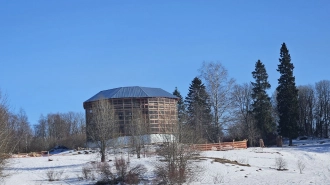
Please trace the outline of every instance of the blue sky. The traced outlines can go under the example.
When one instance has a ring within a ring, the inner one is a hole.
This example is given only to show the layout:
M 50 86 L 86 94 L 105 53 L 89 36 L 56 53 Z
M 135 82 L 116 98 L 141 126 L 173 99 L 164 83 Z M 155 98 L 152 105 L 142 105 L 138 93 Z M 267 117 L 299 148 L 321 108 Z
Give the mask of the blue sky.
M 118 1 L 110 0 L 98 1 L 68 0 L 38 1 L 16 1 L 2 0 L 0 6 L 0 90 L 9 97 L 9 103 L 13 110 L 24 108 L 32 125 L 37 122 L 41 114 L 72 111 L 83 112 L 83 102 L 100 91 L 123 86 L 132 86 L 159 87 L 171 92 L 177 87 L 184 97 L 187 93 L 189 85 L 193 78 L 199 75 L 198 71 L 203 61 L 221 62 L 228 70 L 230 76 L 240 84 L 253 80 L 251 73 L 254 69 L 255 62 L 259 59 L 265 64 L 273 91 L 276 87 L 279 76 L 277 69 L 280 47 L 284 41 L 287 45 L 295 68 L 294 73 L 297 85 L 313 84 L 324 79 L 330 80 L 329 70 L 330 66 L 330 0 L 309 1 L 293 0 L 266 1 L 262 0 L 242 1 L 200 1 L 195 0 L 169 1 Z

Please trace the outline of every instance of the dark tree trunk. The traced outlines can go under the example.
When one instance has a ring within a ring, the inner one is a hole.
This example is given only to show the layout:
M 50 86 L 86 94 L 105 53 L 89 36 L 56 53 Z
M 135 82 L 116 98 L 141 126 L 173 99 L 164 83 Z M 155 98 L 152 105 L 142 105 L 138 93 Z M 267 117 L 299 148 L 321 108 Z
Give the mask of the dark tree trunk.
M 140 153 L 141 149 L 140 145 L 139 144 L 136 148 L 137 156 L 138 159 L 140 159 L 140 155 L 141 151 Z
M 105 154 L 103 153 L 101 153 L 101 162 L 105 162 Z
M 105 158 L 106 152 L 105 154 L 106 150 L 106 146 L 105 141 L 101 141 L 101 152 L 100 150 L 101 154 L 101 162 L 105 162 Z
M 289 146 L 292 146 L 292 138 L 290 136 L 289 141 Z

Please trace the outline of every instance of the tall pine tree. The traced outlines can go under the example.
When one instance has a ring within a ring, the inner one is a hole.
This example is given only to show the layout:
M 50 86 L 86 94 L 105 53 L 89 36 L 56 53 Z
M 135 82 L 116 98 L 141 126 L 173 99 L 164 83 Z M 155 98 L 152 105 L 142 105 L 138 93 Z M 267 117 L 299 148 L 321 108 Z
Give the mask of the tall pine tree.
M 277 71 L 280 72 L 280 77 L 278 80 L 278 87 L 276 88 L 277 92 L 277 106 L 279 118 L 278 130 L 279 134 L 285 137 L 289 137 L 289 146 L 292 146 L 292 138 L 297 137 L 298 127 L 299 114 L 298 99 L 298 91 L 295 84 L 295 77 L 293 76 L 293 72 L 294 66 L 291 62 L 291 57 L 285 43 L 283 43 L 280 52 L 279 64 Z
M 251 95 L 253 100 L 253 112 L 258 130 L 260 135 L 264 140 L 267 138 L 268 134 L 273 133 L 275 130 L 276 126 L 272 118 L 272 107 L 271 103 L 270 98 L 267 93 L 266 90 L 270 89 L 271 86 L 268 81 L 268 75 L 265 68 L 264 64 L 259 60 L 258 60 L 255 65 L 255 71 L 252 72 L 253 77 L 255 80 L 255 82 L 251 82 L 253 89 L 252 88 L 253 91 Z
M 201 139 L 205 139 L 212 140 L 213 133 L 211 133 L 210 126 L 212 122 L 211 107 L 210 109 L 209 99 L 208 95 L 205 89 L 205 87 L 201 80 L 197 77 L 195 77 L 190 85 L 188 94 L 185 100 L 186 106 L 187 104 L 187 109 L 188 117 L 187 122 L 191 127 L 194 133 L 193 134 L 194 143 L 202 141 L 201 140 Z

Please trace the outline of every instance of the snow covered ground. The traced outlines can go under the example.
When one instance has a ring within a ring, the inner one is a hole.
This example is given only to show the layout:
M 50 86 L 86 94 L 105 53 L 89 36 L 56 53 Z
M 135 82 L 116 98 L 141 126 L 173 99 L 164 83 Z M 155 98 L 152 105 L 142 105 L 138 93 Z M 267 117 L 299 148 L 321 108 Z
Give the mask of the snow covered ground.
M 255 185 L 276 184 L 305 184 L 330 185 L 330 140 L 303 140 L 294 142 L 297 146 L 290 147 L 286 146 L 279 148 L 275 147 L 267 148 L 251 148 L 238 150 L 222 151 L 209 151 L 201 153 L 201 158 L 195 162 L 204 172 L 196 177 L 195 181 L 189 184 L 251 184 Z M 99 161 L 100 157 L 95 153 L 81 154 L 71 151 L 67 151 L 51 156 L 49 162 L 48 157 L 38 157 L 14 158 L 10 159 L 9 164 L 5 171 L 8 176 L 1 181 L 0 184 L 11 185 L 15 184 L 22 185 L 35 185 L 54 184 L 60 185 L 68 184 L 72 185 L 91 184 L 96 181 L 81 180 L 77 177 L 82 176 L 82 167 L 88 164 L 92 161 Z M 150 180 L 154 179 L 153 166 L 158 158 L 154 156 L 138 159 L 135 156 L 130 158 L 131 165 L 140 164 L 144 164 L 147 168 L 146 178 Z M 59 181 L 48 181 L 47 174 L 50 170 L 58 172 L 63 172 Z M 283 158 L 287 164 L 286 169 L 288 170 L 280 171 L 276 170 L 275 160 L 280 157 Z M 238 162 L 242 164 L 248 164 L 251 166 L 244 166 L 228 163 L 220 163 L 215 161 L 216 158 L 222 158 Z M 298 166 L 298 160 L 302 161 L 306 166 L 301 175 Z M 107 160 L 114 160 L 115 157 L 122 155 L 127 159 L 127 154 L 120 154 L 116 155 L 109 155 Z

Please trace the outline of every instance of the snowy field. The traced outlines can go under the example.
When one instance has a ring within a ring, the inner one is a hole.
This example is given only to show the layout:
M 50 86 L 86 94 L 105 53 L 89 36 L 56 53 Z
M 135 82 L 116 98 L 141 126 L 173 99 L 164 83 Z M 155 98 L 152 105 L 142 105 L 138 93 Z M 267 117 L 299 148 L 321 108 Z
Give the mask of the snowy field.
M 330 185 L 330 140 L 305 140 L 303 141 L 293 141 L 297 146 L 290 147 L 286 146 L 279 148 L 251 148 L 238 150 L 222 151 L 212 151 L 202 152 L 199 160 L 194 161 L 204 172 L 198 175 L 193 182 L 188 184 L 236 184 L 262 185 L 271 184 L 301 184 Z M 86 154 L 79 154 L 72 152 L 65 152 L 54 155 L 50 157 L 51 161 L 46 157 L 13 158 L 9 160 L 9 164 L 5 171 L 8 176 L 1 181 L 0 184 L 11 185 L 42 185 L 46 184 L 61 185 L 71 185 L 92 184 L 97 181 L 80 180 L 82 173 L 82 168 L 93 161 L 99 161 L 100 157 L 96 153 Z M 148 170 L 145 177 L 152 185 L 152 179 L 154 178 L 153 167 L 158 158 L 154 156 L 138 159 L 135 156 L 130 158 L 131 165 L 142 164 L 146 166 Z M 48 181 L 47 172 L 51 170 L 58 172 L 63 172 L 59 181 Z M 287 163 L 286 170 L 280 171 L 276 170 L 275 160 L 281 157 Z M 216 162 L 215 158 L 221 158 L 236 161 L 242 164 L 249 164 L 249 166 L 245 166 L 229 163 L 224 163 Z M 121 155 L 127 159 L 127 154 L 119 154 L 117 155 L 109 155 L 107 160 L 113 160 Z M 298 161 L 301 161 L 306 166 L 301 175 L 298 166 Z M 111 166 L 114 162 L 109 162 Z

